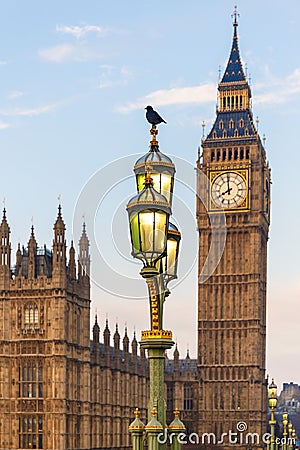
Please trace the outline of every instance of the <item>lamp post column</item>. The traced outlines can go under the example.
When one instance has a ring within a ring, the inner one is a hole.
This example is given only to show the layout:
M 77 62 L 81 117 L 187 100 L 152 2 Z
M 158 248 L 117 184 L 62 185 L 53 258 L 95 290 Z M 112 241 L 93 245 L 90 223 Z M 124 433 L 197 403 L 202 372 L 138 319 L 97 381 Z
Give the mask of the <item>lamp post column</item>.
M 134 169 L 136 176 L 138 194 L 129 201 L 126 207 L 129 217 L 130 231 L 132 247 L 132 256 L 142 261 L 144 266 L 140 273 L 147 283 L 149 295 L 150 317 L 150 329 L 141 332 L 140 347 L 147 350 L 149 363 L 150 395 L 148 406 L 148 424 L 144 427 L 148 443 L 148 450 L 164 450 L 167 436 L 166 415 L 166 410 L 164 386 L 165 352 L 173 346 L 172 332 L 163 329 L 163 310 L 165 298 L 169 295 L 168 282 L 177 278 L 177 264 L 180 236 L 179 229 L 168 220 L 172 213 L 172 201 L 175 167 L 170 158 L 160 152 L 156 138 L 157 132 L 155 124 L 161 122 L 152 122 L 151 132 L 152 138 L 150 145 L 150 151 L 136 162 Z M 152 107 L 148 106 L 147 114 Z
M 270 445 L 270 450 L 276 450 L 277 444 L 276 446 L 275 437 L 275 427 L 276 423 L 275 416 L 275 410 L 277 403 L 277 387 L 275 383 L 273 378 L 272 381 L 270 385 L 269 386 L 269 405 L 271 412 L 271 418 L 269 422 L 271 434 Z
M 282 450 L 287 450 L 287 432 L 288 418 L 288 414 L 286 410 L 287 409 L 285 409 L 282 415 L 283 433 L 283 439 Z

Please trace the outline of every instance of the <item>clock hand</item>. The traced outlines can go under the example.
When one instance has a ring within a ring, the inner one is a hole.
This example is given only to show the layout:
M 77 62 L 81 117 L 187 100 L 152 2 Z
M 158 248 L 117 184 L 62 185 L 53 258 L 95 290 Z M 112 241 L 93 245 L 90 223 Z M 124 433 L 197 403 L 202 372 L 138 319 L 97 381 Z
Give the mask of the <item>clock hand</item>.
M 228 191 L 230 189 L 229 178 L 229 174 L 227 174 L 227 181 Z
M 230 191 L 234 188 L 228 188 L 227 190 L 221 193 L 221 195 L 226 195 L 224 194 L 230 193 Z

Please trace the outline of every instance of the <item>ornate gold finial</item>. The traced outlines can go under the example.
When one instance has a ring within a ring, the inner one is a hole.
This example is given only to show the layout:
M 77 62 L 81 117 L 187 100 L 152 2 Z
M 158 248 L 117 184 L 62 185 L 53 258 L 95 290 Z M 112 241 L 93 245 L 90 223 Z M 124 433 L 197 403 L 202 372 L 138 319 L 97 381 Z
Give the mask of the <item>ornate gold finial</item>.
M 178 408 L 175 408 L 174 413 L 173 411 L 175 418 L 179 418 L 180 412 Z
M 239 25 L 238 24 L 237 18 L 240 16 L 238 12 L 237 11 L 237 4 L 234 4 L 234 11 L 232 15 L 231 16 L 233 19 L 233 25 L 235 26 Z
M 156 417 L 157 413 L 156 409 L 154 406 L 151 412 L 152 416 L 152 417 Z
M 145 165 L 145 172 L 146 170 L 144 185 L 149 187 L 150 186 L 154 187 L 153 186 L 153 180 L 151 176 L 152 166 L 148 160 Z
M 152 125 L 151 129 L 150 130 L 150 135 L 152 135 L 152 138 L 150 142 L 150 147 L 152 148 L 157 147 L 158 149 L 158 142 L 156 138 L 156 137 L 158 133 L 158 129 L 157 131 L 156 125 Z
M 136 418 L 139 418 L 140 414 L 140 412 L 138 408 L 136 408 L 134 412 Z

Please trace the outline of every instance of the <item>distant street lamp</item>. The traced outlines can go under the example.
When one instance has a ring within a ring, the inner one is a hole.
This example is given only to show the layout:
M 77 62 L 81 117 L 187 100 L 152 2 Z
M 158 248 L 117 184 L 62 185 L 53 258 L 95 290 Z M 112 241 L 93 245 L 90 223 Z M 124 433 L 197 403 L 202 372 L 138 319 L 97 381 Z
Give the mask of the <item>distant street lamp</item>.
M 282 415 L 283 433 L 283 439 L 282 450 L 287 450 L 287 433 L 288 417 L 288 413 L 285 409 Z
M 271 418 L 269 421 L 271 433 L 271 435 L 270 450 L 274 450 L 276 449 L 275 436 L 275 427 L 276 423 L 275 416 L 275 411 L 277 403 L 278 398 L 277 397 L 277 387 L 275 383 L 274 384 L 274 379 L 272 379 L 272 383 L 269 386 L 269 405 L 271 413 Z
M 128 213 L 133 257 L 139 259 L 144 263 L 140 273 L 148 285 L 150 312 L 150 330 L 142 331 L 140 345 L 148 351 L 150 379 L 150 397 L 148 407 L 148 423 L 145 427 L 138 417 L 137 411 L 135 421 L 130 425 L 129 429 L 133 437 L 133 450 L 143 450 L 143 434 L 146 430 L 149 450 L 165 449 L 165 445 L 158 439 L 161 434 L 165 436 L 166 428 L 172 429 L 173 436 L 171 448 L 175 450 L 180 449 L 180 445 L 175 436 L 186 429 L 179 419 L 179 411 L 176 410 L 174 421 L 167 428 L 166 423 L 166 407 L 164 397 L 164 378 L 165 352 L 173 346 L 172 332 L 163 329 L 163 310 L 165 299 L 170 293 L 167 286 L 170 281 L 177 278 L 177 265 L 181 235 L 176 226 L 169 221 L 172 211 L 172 205 L 175 167 L 171 159 L 159 151 L 156 126 L 152 125 L 150 133 L 152 137 L 150 144 L 150 151 L 136 162 L 134 167 L 138 193 L 128 203 L 126 208 Z
M 289 450 L 293 450 L 293 446 L 292 437 L 293 426 L 292 422 L 289 422 L 288 425 L 288 448 Z

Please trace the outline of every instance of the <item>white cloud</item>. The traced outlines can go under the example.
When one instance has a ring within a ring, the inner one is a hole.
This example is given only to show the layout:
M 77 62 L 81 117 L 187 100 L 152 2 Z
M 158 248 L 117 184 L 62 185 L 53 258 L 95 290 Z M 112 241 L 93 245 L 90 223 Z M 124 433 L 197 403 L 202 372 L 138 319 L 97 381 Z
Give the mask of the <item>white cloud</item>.
M 116 68 L 110 65 L 101 65 L 100 67 L 102 70 L 99 80 L 98 89 L 102 89 L 117 85 L 126 85 L 132 77 L 132 71 L 126 66 L 121 67 L 121 69 Z
M 300 68 L 296 68 L 292 73 L 285 77 L 281 79 L 269 77 L 266 83 L 260 83 L 255 86 L 258 91 L 263 91 L 261 94 L 255 95 L 255 104 L 269 104 L 284 103 L 290 101 L 290 97 L 300 93 Z
M 0 121 L 0 130 L 6 129 L 10 127 L 11 125 L 8 123 L 7 123 Z
M 64 25 L 57 25 L 56 27 L 56 31 L 65 34 L 70 34 L 74 36 L 78 39 L 79 39 L 88 33 L 93 32 L 97 34 L 102 34 L 107 30 L 103 27 L 94 25 L 73 26 Z
M 5 60 L 0 60 L 0 65 L 7 65 L 7 61 Z
M 45 49 L 40 50 L 38 53 L 41 58 L 47 61 L 57 63 L 65 62 L 70 61 L 75 61 L 80 62 L 95 58 L 99 58 L 99 54 L 95 52 L 83 45 L 73 45 L 65 43 L 56 46 Z
M 26 109 L 19 109 L 15 110 L 15 115 L 20 116 L 28 116 L 32 117 L 33 116 L 38 116 L 47 113 L 56 109 L 58 105 L 56 104 L 50 104 L 46 105 L 34 108 Z
M 188 104 L 195 103 L 199 104 L 214 101 L 216 98 L 216 87 L 214 83 L 210 82 L 199 86 L 185 87 L 158 90 L 150 93 L 134 102 L 121 106 L 117 107 L 117 111 L 121 113 L 127 113 L 141 108 L 147 106 L 147 104 L 152 104 L 156 106 L 159 106 L 175 104 Z
M 127 113 L 144 107 L 148 104 L 152 104 L 156 106 L 160 106 L 176 104 L 201 104 L 215 101 L 217 96 L 217 86 L 212 81 L 198 86 L 182 87 L 176 87 L 168 89 L 163 89 L 154 91 L 126 105 L 120 105 L 115 110 L 120 113 Z M 266 104 L 281 103 L 289 101 L 292 96 L 300 93 L 300 68 L 296 68 L 292 73 L 281 79 L 275 78 L 269 75 L 267 82 L 259 82 L 254 87 L 258 92 L 255 96 L 255 104 Z
M 41 106 L 34 108 L 20 109 L 22 108 L 16 108 L 5 110 L 0 110 L 0 115 L 5 116 L 21 116 L 30 117 L 42 115 L 54 110 L 58 107 L 58 103 L 54 104 L 50 104 Z
M 21 97 L 25 95 L 25 92 L 19 91 L 15 90 L 17 91 L 12 91 L 8 94 L 8 98 L 11 100 L 13 100 Z

